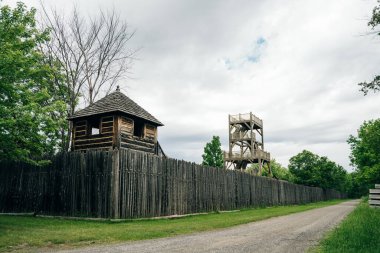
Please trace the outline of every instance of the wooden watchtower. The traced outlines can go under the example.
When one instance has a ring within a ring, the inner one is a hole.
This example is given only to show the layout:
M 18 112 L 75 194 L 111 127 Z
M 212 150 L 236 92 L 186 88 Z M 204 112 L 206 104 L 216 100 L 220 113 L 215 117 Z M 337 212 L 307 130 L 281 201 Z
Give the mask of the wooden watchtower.
M 261 176 L 263 164 L 270 163 L 270 153 L 264 151 L 264 142 L 263 121 L 251 113 L 244 114 L 229 115 L 229 151 L 224 153 L 225 168 L 230 169 L 237 169 L 242 170 L 246 169 L 247 165 L 257 163 L 258 165 L 258 170 L 257 174 Z
M 141 151 L 163 156 L 165 155 L 157 140 L 157 127 L 164 125 L 162 123 L 132 100 L 120 91 L 119 86 L 116 91 L 108 95 L 89 106 L 77 112 L 69 118 L 73 125 L 71 148 L 72 151 L 84 151 L 90 149 L 98 149 L 107 150 L 119 148 L 127 148 Z

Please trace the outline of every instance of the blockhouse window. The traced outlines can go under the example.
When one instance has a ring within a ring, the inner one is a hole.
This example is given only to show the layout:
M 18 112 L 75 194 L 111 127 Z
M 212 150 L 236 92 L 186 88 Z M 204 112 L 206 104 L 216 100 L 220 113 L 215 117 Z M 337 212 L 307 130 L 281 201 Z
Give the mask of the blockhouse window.
M 144 123 L 140 121 L 137 121 L 137 119 L 134 123 L 134 136 L 139 137 L 145 137 L 143 136 L 144 132 Z
M 97 119 L 92 119 L 88 121 L 89 136 L 90 135 L 96 135 L 100 134 L 100 120 L 99 118 Z

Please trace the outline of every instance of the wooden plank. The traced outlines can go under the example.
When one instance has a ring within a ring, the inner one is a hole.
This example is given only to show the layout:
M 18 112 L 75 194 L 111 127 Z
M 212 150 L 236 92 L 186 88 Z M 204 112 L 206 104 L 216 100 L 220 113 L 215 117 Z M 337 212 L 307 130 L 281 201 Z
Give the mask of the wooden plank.
M 369 204 L 372 205 L 380 205 L 380 200 L 371 200 L 373 199 L 369 200 Z
M 87 121 L 85 120 L 81 120 L 83 121 L 79 121 L 75 122 L 76 127 L 77 126 L 80 126 L 87 125 Z
M 114 127 L 112 126 L 108 126 L 110 127 L 102 127 L 100 132 L 103 133 L 113 132 Z
M 113 119 L 113 116 L 104 116 L 106 117 L 102 117 L 102 121 L 106 122 L 110 122 L 111 121 L 112 123 Z
M 119 161 L 119 154 L 120 156 L 119 150 L 115 150 L 113 151 L 112 164 L 112 176 L 111 199 L 111 211 L 112 209 L 111 217 L 116 219 L 120 218 L 119 207 L 120 202 L 119 199 L 119 190 L 120 192 L 119 177 L 120 170 Z
M 122 142 L 121 145 L 122 148 L 126 148 L 135 150 L 140 151 L 146 152 L 154 154 L 154 148 L 145 147 L 131 144 Z
M 150 139 L 142 138 L 134 136 L 129 135 L 124 133 L 121 133 L 121 138 L 123 142 L 136 144 L 141 145 L 147 145 L 154 146 L 155 144 L 155 142 Z
M 96 135 L 92 135 L 86 136 L 88 135 L 81 137 L 76 137 L 75 140 L 90 139 L 100 138 L 105 137 L 111 137 L 114 135 L 111 133 L 101 133 Z
M 112 145 L 112 141 L 106 141 L 104 142 L 93 143 L 83 144 L 77 144 L 75 145 L 75 149 L 88 148 L 103 147 L 107 147 Z
M 121 131 L 127 134 L 133 135 L 134 127 L 134 121 L 131 119 L 125 117 L 121 117 L 121 123 L 120 121 L 121 127 Z
M 145 124 L 144 131 L 144 137 L 154 139 L 152 140 L 156 140 L 156 127 L 152 125 L 148 124 Z
M 380 194 L 380 189 L 370 189 L 369 192 L 371 194 Z
M 97 143 L 101 142 L 108 141 L 112 140 L 112 136 L 104 136 L 102 137 L 93 138 L 81 139 L 75 140 L 75 143 L 79 145 L 84 144 L 93 143 Z
M 111 121 L 112 122 L 102 122 L 101 125 L 101 129 L 108 128 L 112 128 L 113 127 L 115 123 Z M 117 118 L 116 115 L 115 118 Z
M 369 197 L 369 199 L 380 199 L 380 194 L 370 194 Z

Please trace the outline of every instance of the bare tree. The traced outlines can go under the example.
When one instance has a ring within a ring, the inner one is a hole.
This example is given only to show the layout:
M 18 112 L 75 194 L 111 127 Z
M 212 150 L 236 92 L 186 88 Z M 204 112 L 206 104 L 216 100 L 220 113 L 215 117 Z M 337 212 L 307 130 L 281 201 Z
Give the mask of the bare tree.
M 100 11 L 98 16 L 94 18 L 90 17 L 86 19 L 81 16 L 75 6 L 73 9 L 72 14 L 67 20 L 61 14 L 54 10 L 49 11 L 42 5 L 44 16 L 45 25 L 51 29 L 52 40 L 47 47 L 49 53 L 53 54 L 55 58 L 59 60 L 65 72 L 65 77 L 73 97 L 73 105 L 80 94 L 91 104 L 94 102 L 101 91 L 107 93 L 114 87 L 117 82 L 125 77 L 131 65 L 135 51 L 127 48 L 128 41 L 133 37 L 134 32 L 130 32 L 127 23 L 121 20 L 120 16 L 113 11 L 109 12 Z M 75 112 L 75 106 L 72 106 L 74 110 Z
M 41 1 L 43 13 L 43 24 L 49 28 L 51 32 L 51 39 L 49 43 L 44 46 L 45 52 L 57 60 L 63 72 L 64 80 L 60 83 L 67 88 L 68 115 L 74 114 L 80 97 L 83 97 L 88 104 L 95 102 L 100 93 L 108 94 L 120 80 L 124 79 L 128 74 L 136 51 L 128 48 L 128 42 L 133 36 L 135 32 L 130 32 L 127 23 L 120 18 L 120 16 L 113 11 L 107 12 L 100 10 L 96 17 L 84 17 L 80 15 L 77 7 L 73 7 L 72 13 L 69 17 L 65 17 L 55 9 L 48 10 Z M 70 125 L 67 133 L 71 135 L 72 130 Z

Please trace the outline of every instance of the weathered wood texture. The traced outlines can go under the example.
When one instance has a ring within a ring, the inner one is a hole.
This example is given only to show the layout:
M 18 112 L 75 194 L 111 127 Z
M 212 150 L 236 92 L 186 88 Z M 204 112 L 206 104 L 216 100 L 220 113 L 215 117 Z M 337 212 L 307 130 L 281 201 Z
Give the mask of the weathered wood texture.
M 74 123 L 73 148 L 74 151 L 93 149 L 100 149 L 98 148 L 107 149 L 111 149 L 115 143 L 114 137 L 116 136 L 114 128 L 114 116 L 106 116 L 100 118 L 99 125 L 96 126 L 99 127 L 99 134 L 91 135 L 91 128 L 89 125 L 87 120 L 81 120 Z
M 162 156 L 165 156 L 157 141 L 157 127 L 146 123 L 142 123 L 135 125 L 136 118 L 129 118 L 115 114 L 110 116 L 99 116 L 98 118 L 86 119 L 81 119 L 73 122 L 74 128 L 73 143 L 72 150 L 77 151 L 96 150 L 101 149 L 106 151 L 115 148 L 126 148 L 150 153 Z M 92 127 L 99 127 L 99 133 L 92 134 Z M 138 131 L 134 132 L 135 128 L 139 128 Z M 93 123 L 94 119 L 97 124 Z
M 149 138 L 142 138 L 134 136 L 129 135 L 124 133 L 121 133 L 121 147 L 135 150 L 140 151 L 146 152 L 154 154 L 155 152 L 155 147 L 157 144 L 155 141 Z
M 369 192 L 369 204 L 371 207 L 375 207 L 380 208 L 380 184 L 375 184 L 375 189 L 370 189 Z
M 19 163 L 0 163 L 0 212 L 35 212 L 73 216 L 80 216 L 118 218 L 148 217 L 219 210 L 228 210 L 247 207 L 298 204 L 345 197 L 345 195 L 333 190 L 324 190 L 320 188 L 304 186 L 269 178 L 253 176 L 244 172 L 205 167 L 193 163 L 171 159 L 163 158 L 142 152 L 123 149 L 111 151 L 89 151 L 85 153 L 75 152 L 58 155 L 49 166 L 41 168 Z
M 92 151 L 87 153 L 73 152 L 58 155 L 52 159 L 52 163 L 48 166 L 38 167 L 32 165 L 19 163 L 0 163 L 0 212 L 34 212 L 50 214 L 73 216 L 105 217 L 109 217 L 112 210 L 110 202 L 111 197 L 112 157 L 112 152 Z

